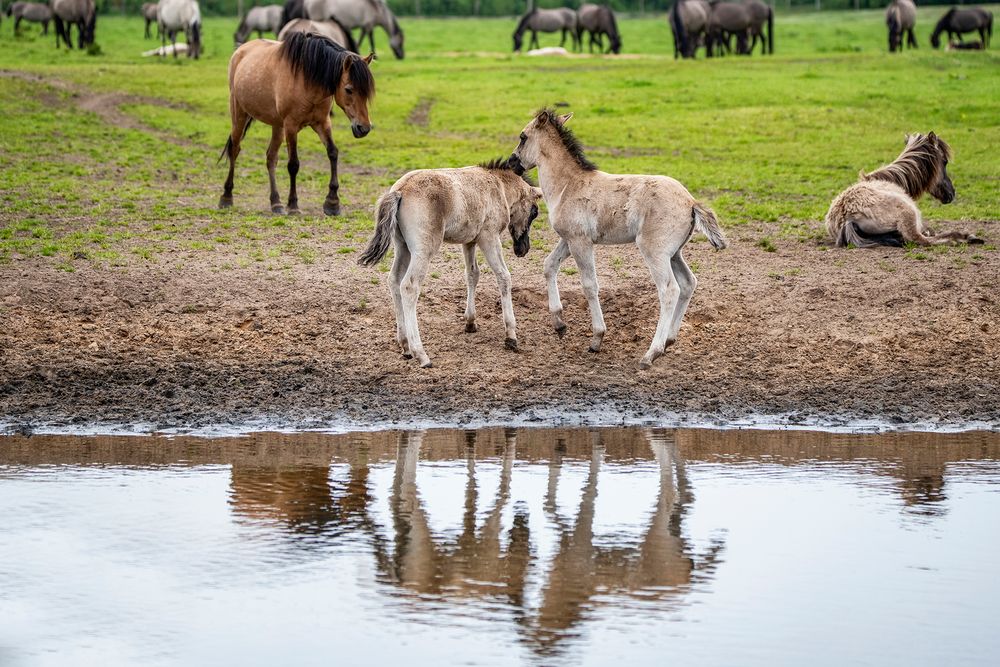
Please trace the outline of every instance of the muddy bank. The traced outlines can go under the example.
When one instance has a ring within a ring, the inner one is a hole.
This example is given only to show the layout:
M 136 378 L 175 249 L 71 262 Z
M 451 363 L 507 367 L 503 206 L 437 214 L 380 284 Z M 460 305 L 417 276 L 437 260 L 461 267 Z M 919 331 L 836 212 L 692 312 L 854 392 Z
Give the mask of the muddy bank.
M 919 263 L 898 251 L 836 251 L 795 241 L 768 253 L 753 244 L 753 234 L 735 232 L 733 248 L 719 254 L 696 242 L 689 253 L 701 280 L 677 344 L 646 373 L 635 368 L 655 328 L 657 301 L 641 261 L 630 249 L 606 249 L 598 256 L 608 333 L 601 353 L 588 354 L 589 316 L 576 274 L 561 276 L 569 333 L 561 340 L 549 327 L 540 252 L 512 263 L 520 352 L 505 351 L 496 285 L 487 271 L 479 282 L 479 333 L 463 334 L 464 279 L 460 257 L 439 256 L 419 306 L 422 335 L 435 366 L 424 371 L 398 353 L 385 273 L 357 268 L 352 255 L 331 253 L 320 261 L 273 275 L 252 268 L 220 271 L 209 262 L 190 262 L 182 271 L 140 261 L 120 269 L 97 268 L 80 261 L 73 274 L 55 270 L 42 259 L 16 261 L 0 269 L 0 419 L 19 431 L 46 425 L 138 424 L 154 429 L 268 422 L 271 426 L 306 427 L 327 424 L 555 422 L 565 418 L 603 423 L 692 419 L 716 424 L 744 420 L 836 424 L 851 421 L 952 426 L 973 422 L 1000 427 L 1000 298 L 995 291 L 1000 266 L 995 251 L 961 265 L 944 256 Z

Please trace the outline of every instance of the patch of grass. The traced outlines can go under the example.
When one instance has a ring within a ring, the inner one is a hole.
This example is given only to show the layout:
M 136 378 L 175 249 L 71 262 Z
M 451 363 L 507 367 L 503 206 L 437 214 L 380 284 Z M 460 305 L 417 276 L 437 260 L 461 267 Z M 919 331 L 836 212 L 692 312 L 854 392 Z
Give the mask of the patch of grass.
M 766 252 L 776 252 L 776 248 L 771 239 L 765 236 L 758 240 L 756 245 L 761 248 Z

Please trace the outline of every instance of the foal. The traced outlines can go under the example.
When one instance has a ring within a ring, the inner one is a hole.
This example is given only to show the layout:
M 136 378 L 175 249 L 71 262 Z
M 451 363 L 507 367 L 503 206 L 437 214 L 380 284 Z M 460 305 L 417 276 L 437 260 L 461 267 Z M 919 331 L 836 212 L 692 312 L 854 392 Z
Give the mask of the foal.
M 657 286 L 660 304 L 659 322 L 651 346 L 638 365 L 645 370 L 676 340 L 681 321 L 696 287 L 696 279 L 680 252 L 696 228 L 702 231 L 717 250 L 727 246 L 714 212 L 695 200 L 681 183 L 670 177 L 653 175 L 615 175 L 602 172 L 586 158 L 577 139 L 564 125 L 573 115 L 557 116 L 552 110 L 544 109 L 524 128 L 510 162 L 520 172 L 537 167 L 552 226 L 562 239 L 544 263 L 544 274 L 548 283 L 549 308 L 556 331 L 562 336 L 565 330 L 557 282 L 558 266 L 571 253 L 580 271 L 582 286 L 591 311 L 593 336 L 589 351 L 598 352 L 606 329 L 599 300 L 593 248 L 594 244 L 616 245 L 635 242 Z
M 880 245 L 901 246 L 907 241 L 922 245 L 932 245 L 958 241 L 982 243 L 976 236 L 960 232 L 947 232 L 935 235 L 929 233 L 914 200 L 927 191 L 945 205 L 955 199 L 955 190 L 946 170 L 951 154 L 949 146 L 932 132 L 927 135 L 917 134 L 906 136 L 906 148 L 894 162 L 869 174 L 860 173 L 859 182 L 845 190 L 834 199 L 826 216 L 825 223 L 837 246 L 871 247 Z
M 405 174 L 378 200 L 376 232 L 358 263 L 370 267 L 385 257 L 392 239 L 395 250 L 390 276 L 390 286 L 397 321 L 397 339 L 405 358 L 416 357 L 423 368 L 431 367 L 431 362 L 422 345 L 416 317 L 416 303 L 431 260 L 443 242 L 462 244 L 467 278 L 466 333 L 476 332 L 475 291 L 479 276 L 475 253 L 478 246 L 496 277 L 501 296 L 507 349 L 517 350 L 516 332 L 511 295 L 511 277 L 503 259 L 501 235 L 507 229 L 514 243 L 514 253 L 521 258 L 530 250 L 529 229 L 538 212 L 537 202 L 543 192 L 518 175 L 505 160 L 495 160 L 478 166 L 455 169 L 416 170 Z

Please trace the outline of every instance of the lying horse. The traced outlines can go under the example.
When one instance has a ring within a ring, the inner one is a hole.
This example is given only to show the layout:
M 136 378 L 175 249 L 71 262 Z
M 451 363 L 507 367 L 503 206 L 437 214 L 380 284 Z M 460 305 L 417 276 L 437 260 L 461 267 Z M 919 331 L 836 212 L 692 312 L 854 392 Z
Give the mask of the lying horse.
M 608 52 L 620 53 L 621 47 L 621 41 L 614 13 L 609 6 L 586 3 L 581 5 L 577 13 L 577 22 L 576 37 L 581 50 L 583 32 L 587 31 L 589 35 L 589 51 L 593 52 L 595 40 L 599 49 L 603 51 L 603 36 L 607 35 L 609 39 Z
M 984 47 L 988 47 L 992 33 L 993 19 L 992 13 L 987 10 L 978 7 L 961 9 L 953 7 L 939 20 L 931 36 L 930 41 L 933 48 L 938 48 L 940 44 L 940 33 L 946 32 L 950 42 L 956 35 L 960 43 L 962 39 L 962 34 L 975 31 L 979 33 L 980 39 Z
M 275 171 L 278 151 L 284 139 L 288 147 L 288 171 L 290 178 L 288 213 L 299 213 L 296 186 L 298 169 L 297 136 L 304 127 L 312 127 L 325 147 L 331 168 L 328 194 L 322 210 L 329 216 L 340 213 L 339 184 L 337 172 L 338 150 L 332 138 L 330 115 L 333 100 L 343 110 L 351 122 L 355 138 L 365 137 L 371 129 L 368 113 L 368 102 L 375 94 L 375 83 L 369 67 L 373 54 L 364 59 L 323 36 L 304 32 L 296 32 L 287 36 L 285 41 L 253 40 L 238 48 L 230 58 L 229 69 L 231 131 L 222 155 L 229 158 L 229 170 L 219 208 L 231 207 L 235 164 L 242 141 L 252 121 L 258 120 L 271 126 L 272 134 L 267 153 L 271 211 L 279 214 L 284 212 L 277 189 Z
M 240 22 L 234 36 L 234 42 L 237 47 L 245 43 L 253 31 L 257 32 L 258 38 L 262 38 L 264 32 L 272 32 L 277 36 L 282 26 L 281 20 L 283 7 L 279 5 L 256 6 L 250 9 Z
M 326 37 L 335 43 L 354 53 L 359 53 L 358 46 L 350 32 L 344 26 L 334 19 L 323 21 L 312 21 L 308 19 L 291 19 L 281 30 L 278 35 L 278 41 L 285 41 L 289 35 L 300 32 L 305 33 L 313 33 Z
M 521 51 L 524 33 L 530 30 L 532 34 L 529 43 L 529 48 L 539 48 L 537 32 L 562 32 L 560 47 L 564 46 L 568 34 L 570 35 L 573 48 L 579 49 L 577 33 L 577 14 L 571 9 L 563 7 L 555 9 L 533 9 L 521 17 L 513 35 L 513 50 L 517 52 Z
M 415 357 L 423 368 L 432 364 L 422 345 L 416 317 L 416 304 L 431 261 L 443 242 L 462 244 L 467 277 L 466 333 L 476 332 L 475 289 L 480 275 L 475 256 L 478 245 L 495 276 L 500 290 L 507 349 L 517 350 L 516 329 L 512 303 L 510 274 L 503 259 L 501 234 L 506 230 L 513 240 L 515 255 L 524 257 L 530 249 L 529 231 L 532 222 L 537 216 L 541 191 L 516 174 L 506 160 L 496 160 L 476 167 L 411 171 L 398 180 L 378 202 L 375 234 L 358 263 L 371 267 L 385 256 L 392 240 L 395 250 L 390 276 L 390 287 L 396 315 L 398 342 L 405 358 Z
M 911 48 L 917 48 L 917 43 L 914 33 L 916 17 L 916 7 L 912 0 L 893 0 L 888 6 L 886 12 L 886 21 L 888 29 L 889 52 L 902 51 L 903 45 L 903 33 L 907 35 L 907 45 Z
M 38 23 L 42 24 L 43 35 L 47 35 L 49 24 L 53 17 L 52 9 L 46 4 L 31 2 L 15 2 L 8 7 L 6 12 L 7 16 L 13 16 L 14 20 L 14 32 L 15 36 L 20 35 L 20 24 L 22 20 Z
M 573 115 L 559 116 L 545 108 L 524 128 L 510 162 L 520 172 L 538 166 L 539 179 L 549 211 L 552 227 L 560 235 L 560 242 L 545 261 L 544 274 L 548 284 L 549 308 L 554 328 L 561 335 L 566 331 L 556 277 L 561 262 L 572 253 L 580 273 L 583 290 L 588 302 L 592 319 L 591 353 L 599 351 L 606 329 L 598 295 L 598 285 L 594 257 L 594 245 L 636 244 L 656 284 L 660 303 L 659 321 L 650 347 L 638 365 L 645 370 L 676 340 L 683 317 L 698 281 L 682 257 L 682 249 L 696 228 L 702 230 L 716 249 L 726 248 L 726 241 L 714 212 L 695 200 L 681 183 L 669 177 L 650 175 L 615 175 L 602 172 L 586 158 L 577 139 L 564 125 Z
M 929 234 L 914 200 L 927 192 L 944 204 L 952 202 L 956 192 L 947 172 L 947 165 L 951 155 L 949 146 L 932 132 L 927 135 L 917 134 L 907 136 L 905 149 L 894 162 L 869 174 L 861 172 L 859 182 L 838 195 L 833 201 L 825 219 L 827 229 L 837 246 L 871 247 L 881 245 L 902 246 L 905 241 L 927 246 L 957 241 L 979 244 L 983 241 L 972 235 L 959 232 L 948 232 L 936 235 Z

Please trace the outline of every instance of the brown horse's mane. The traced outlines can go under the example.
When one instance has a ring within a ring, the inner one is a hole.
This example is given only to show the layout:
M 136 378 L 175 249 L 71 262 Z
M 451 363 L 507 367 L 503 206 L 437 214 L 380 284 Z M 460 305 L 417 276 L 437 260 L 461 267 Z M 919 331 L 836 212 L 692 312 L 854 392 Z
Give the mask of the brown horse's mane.
M 307 82 L 317 86 L 331 94 L 335 93 L 340 83 L 340 74 L 347 62 L 349 79 L 356 93 L 366 100 L 373 98 L 375 91 L 375 82 L 367 63 L 356 54 L 325 37 L 314 33 L 299 32 L 288 36 L 279 48 L 279 54 L 289 65 L 293 73 L 301 73 Z
M 509 171 L 516 174 L 516 171 L 510 163 L 509 157 L 499 157 L 476 165 L 481 168 L 492 171 Z M 534 186 L 538 185 L 525 173 L 520 174 L 520 178 L 529 185 Z
M 907 136 L 907 146 L 894 162 L 868 174 L 861 173 L 861 181 L 879 180 L 894 183 L 906 191 L 909 196 L 916 198 L 931 188 L 940 178 L 946 162 L 951 159 L 951 150 L 947 143 L 932 132 L 928 135 L 916 134 Z
M 555 111 L 550 108 L 545 108 L 538 111 L 536 115 L 537 120 L 547 122 L 556 130 L 563 145 L 579 166 L 586 171 L 594 171 L 598 169 L 597 165 L 590 161 L 585 155 L 582 145 L 571 131 L 558 121 L 558 117 Z

